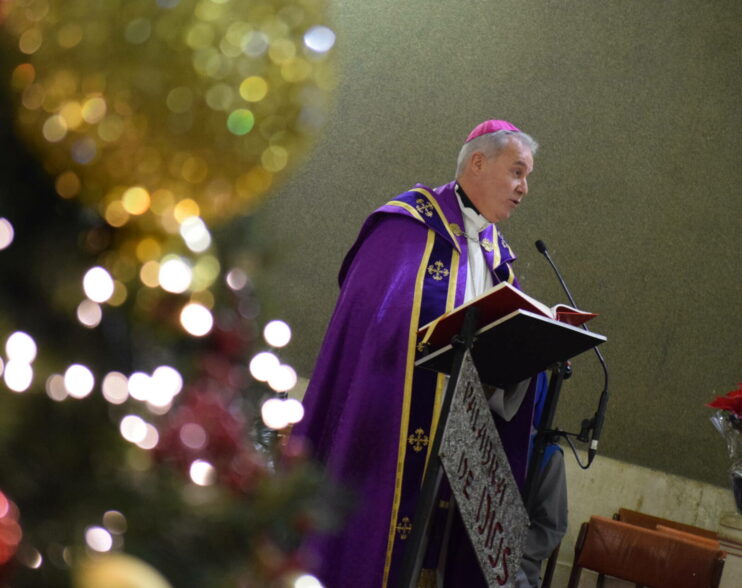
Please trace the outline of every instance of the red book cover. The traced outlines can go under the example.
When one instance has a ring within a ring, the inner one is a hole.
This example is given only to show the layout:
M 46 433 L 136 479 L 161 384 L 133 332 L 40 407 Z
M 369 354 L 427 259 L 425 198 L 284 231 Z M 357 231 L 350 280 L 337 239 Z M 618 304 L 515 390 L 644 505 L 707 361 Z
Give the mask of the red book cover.
M 500 283 L 480 296 L 425 325 L 418 330 L 418 340 L 428 344 L 434 349 L 450 343 L 452 337 L 458 333 L 462 327 L 465 313 L 469 307 L 474 306 L 479 308 L 478 329 L 519 309 L 525 310 L 575 326 L 579 325 L 598 315 L 584 312 L 562 304 L 556 306 L 552 309 L 535 299 L 527 295 L 508 283 Z

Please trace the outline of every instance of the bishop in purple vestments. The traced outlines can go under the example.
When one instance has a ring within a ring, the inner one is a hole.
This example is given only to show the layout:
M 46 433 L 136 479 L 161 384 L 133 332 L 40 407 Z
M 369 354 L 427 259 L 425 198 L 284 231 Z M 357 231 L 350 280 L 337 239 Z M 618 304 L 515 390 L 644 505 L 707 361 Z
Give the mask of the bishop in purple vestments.
M 359 504 L 340 534 L 311 537 L 307 546 L 317 557 L 319 579 L 329 588 L 395 588 L 430 448 L 445 387 L 445 376 L 414 367 L 418 328 L 503 280 L 518 285 L 511 266 L 516 257 L 494 224 L 508 219 L 527 193 L 527 178 L 533 167 L 533 155 L 537 146 L 533 139 L 506 121 L 489 120 L 474 129 L 460 151 L 455 181 L 433 189 L 419 184 L 370 214 L 344 261 L 339 274 L 340 292 L 304 401 L 307 414 L 292 434 L 306 437 L 331 476 L 355 492 Z M 445 586 L 477 587 L 485 584 L 468 540 L 455 523 L 445 531 L 448 548 L 440 562 L 437 553 L 427 560 L 435 568 L 422 572 L 432 587 L 445 577 Z M 517 482 L 524 483 L 533 408 L 532 386 L 495 419 Z

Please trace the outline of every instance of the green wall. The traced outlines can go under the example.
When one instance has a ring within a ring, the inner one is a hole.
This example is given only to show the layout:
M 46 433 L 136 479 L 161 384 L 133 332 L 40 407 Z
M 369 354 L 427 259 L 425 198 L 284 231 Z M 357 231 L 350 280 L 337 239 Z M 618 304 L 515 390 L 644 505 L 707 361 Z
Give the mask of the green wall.
M 624 0 L 502 1 L 463 0 L 345 0 L 332 7 L 332 23 L 337 33 L 338 87 L 326 127 L 306 162 L 260 211 L 257 224 L 275 252 L 260 285 L 268 315 L 288 319 L 296 335 L 284 357 L 308 377 L 337 294 L 336 271 L 368 212 L 418 181 L 434 186 L 451 180 L 457 151 L 472 126 L 487 118 L 508 118 L 541 142 L 527 200 L 502 229 L 519 256 L 517 267 L 526 291 L 550 304 L 564 299 L 553 275 L 532 244 L 544 238 L 580 305 L 601 314 L 592 327 L 610 338 L 603 350 L 610 368 L 612 396 L 600 451 L 607 456 L 722 485 L 727 465 L 724 445 L 711 426 L 705 402 L 742 381 L 740 285 L 742 274 L 737 239 L 741 213 L 740 84 L 742 53 L 742 2 L 735 0 L 695 1 Z M 572 431 L 594 410 L 602 380 L 594 355 L 575 360 L 575 376 L 565 384 L 557 424 Z

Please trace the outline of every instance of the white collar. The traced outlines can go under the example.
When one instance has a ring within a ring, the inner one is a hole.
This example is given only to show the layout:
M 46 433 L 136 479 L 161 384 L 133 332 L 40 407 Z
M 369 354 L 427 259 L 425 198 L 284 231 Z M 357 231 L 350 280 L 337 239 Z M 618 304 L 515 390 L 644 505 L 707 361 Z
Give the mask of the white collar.
M 473 209 L 464 205 L 459 192 L 459 187 L 457 183 L 455 192 L 459 206 L 462 212 L 467 236 L 472 236 L 478 240 L 478 234 L 485 229 L 491 224 L 488 220 L 479 213 Z M 475 235 L 469 235 L 472 230 Z

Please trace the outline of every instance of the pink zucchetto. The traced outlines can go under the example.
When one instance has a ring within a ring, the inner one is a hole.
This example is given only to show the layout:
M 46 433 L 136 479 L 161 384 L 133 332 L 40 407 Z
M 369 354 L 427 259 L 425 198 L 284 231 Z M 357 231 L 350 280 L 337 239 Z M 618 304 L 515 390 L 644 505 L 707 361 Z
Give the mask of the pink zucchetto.
M 520 132 L 520 129 L 509 122 L 504 120 L 491 119 L 481 123 L 474 128 L 469 135 L 466 140 L 467 143 L 472 140 L 482 135 L 504 130 L 509 131 Z

